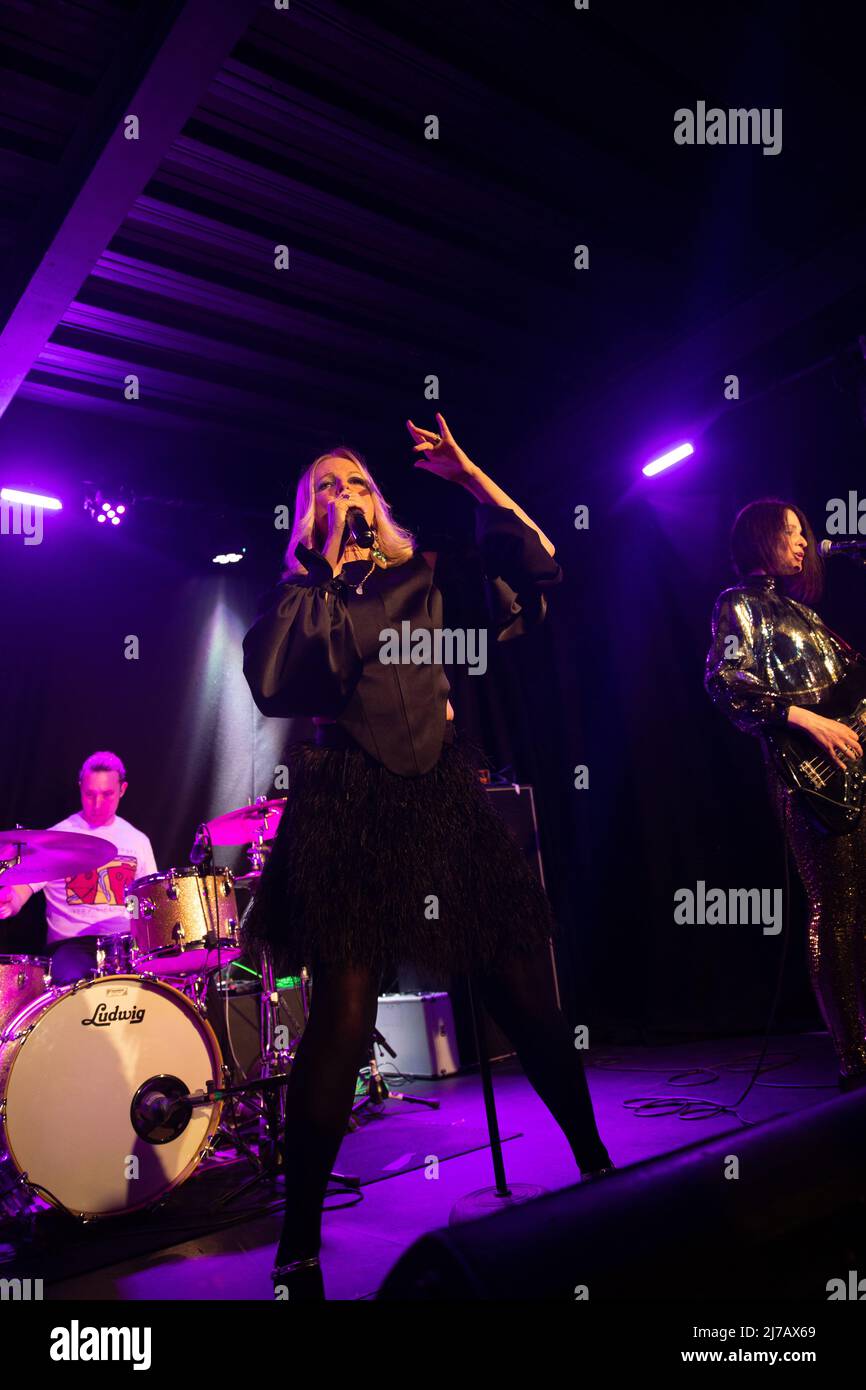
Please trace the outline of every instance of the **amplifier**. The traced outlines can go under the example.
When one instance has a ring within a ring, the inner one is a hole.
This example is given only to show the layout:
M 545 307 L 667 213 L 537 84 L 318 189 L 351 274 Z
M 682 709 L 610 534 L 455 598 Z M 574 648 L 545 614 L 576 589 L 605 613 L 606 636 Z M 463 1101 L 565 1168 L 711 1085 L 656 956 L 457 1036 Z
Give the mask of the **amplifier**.
M 395 1058 L 377 1049 L 377 1060 L 386 1077 L 389 1063 L 403 1075 L 415 1077 L 436 1077 L 456 1074 L 460 1066 L 451 1001 L 447 992 L 381 995 L 378 1002 L 377 1027 L 396 1054 Z
M 376 1060 L 386 1075 L 390 1064 L 403 1075 L 429 1078 L 456 1074 L 460 1066 L 451 1001 L 447 992 L 380 995 L 376 1025 L 396 1054 L 396 1058 L 378 1048 Z M 216 1035 L 234 1084 L 257 1076 L 260 1058 L 259 1035 L 261 990 L 259 978 L 250 971 L 238 978 L 234 964 L 210 978 L 206 996 L 207 1018 Z M 278 988 L 278 1023 L 286 1026 L 292 1039 L 301 1038 L 305 1023 L 300 985 Z M 315 992 L 315 979 L 309 986 L 311 999 Z
M 545 882 L 541 856 L 533 789 L 531 785 L 513 785 L 487 786 L 487 792 L 493 806 L 501 816 L 519 845 L 530 866 L 544 887 Z

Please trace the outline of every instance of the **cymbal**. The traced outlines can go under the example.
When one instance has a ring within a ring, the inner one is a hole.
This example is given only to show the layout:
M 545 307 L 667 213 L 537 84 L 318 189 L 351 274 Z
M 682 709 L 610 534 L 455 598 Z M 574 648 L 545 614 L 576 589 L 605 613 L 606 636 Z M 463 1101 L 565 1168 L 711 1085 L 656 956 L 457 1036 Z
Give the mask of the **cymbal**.
M 252 870 L 243 875 L 233 875 L 233 880 L 235 887 L 240 886 L 254 885 L 260 880 L 262 870 Z
M 115 858 L 118 852 L 114 844 L 100 837 L 84 833 L 54 830 L 13 829 L 0 831 L 0 861 L 14 859 L 20 853 L 21 863 L 0 872 L 0 885 L 24 884 L 48 882 L 103 865 Z
M 270 839 L 274 837 L 286 804 L 286 797 L 258 802 L 253 805 L 238 808 L 206 823 L 212 843 L 218 845 L 231 845 L 248 844 L 259 838 Z

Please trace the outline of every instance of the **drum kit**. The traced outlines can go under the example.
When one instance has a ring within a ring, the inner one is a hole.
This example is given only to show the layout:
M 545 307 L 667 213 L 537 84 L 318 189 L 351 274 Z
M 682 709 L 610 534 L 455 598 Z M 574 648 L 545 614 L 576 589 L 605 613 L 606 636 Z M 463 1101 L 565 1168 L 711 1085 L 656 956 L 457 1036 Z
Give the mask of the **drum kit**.
M 292 1031 L 280 1024 L 278 986 L 267 950 L 260 954 L 260 1060 L 252 1080 L 230 1063 L 207 1016 L 208 984 L 217 979 L 228 1011 L 227 968 L 243 954 L 236 884 L 253 895 L 284 808 L 284 799 L 257 801 L 199 826 L 190 864 L 132 882 L 126 897 L 129 932 L 98 938 L 95 970 L 73 984 L 53 984 L 47 957 L 0 954 L 0 1219 L 22 1217 L 45 1202 L 85 1222 L 157 1206 L 214 1154 L 222 1140 L 251 1161 L 257 1173 L 240 1191 L 273 1174 L 278 1166 L 278 1137 L 284 1116 L 284 1087 L 309 1009 L 309 975 L 301 970 L 302 1023 Z M 0 884 L 45 882 L 99 866 L 114 849 L 99 837 L 60 831 L 16 829 L 0 832 Z M 213 862 L 213 846 L 246 844 L 251 870 L 239 878 Z

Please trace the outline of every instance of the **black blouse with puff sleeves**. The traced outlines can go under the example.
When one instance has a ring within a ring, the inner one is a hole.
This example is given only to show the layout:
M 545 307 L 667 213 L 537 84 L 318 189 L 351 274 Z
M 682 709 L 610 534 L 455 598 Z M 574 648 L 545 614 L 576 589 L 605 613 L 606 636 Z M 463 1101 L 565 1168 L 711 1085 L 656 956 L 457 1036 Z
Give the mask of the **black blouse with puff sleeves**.
M 468 611 L 464 599 L 479 588 L 485 593 L 485 611 L 479 615 L 497 641 L 508 641 L 544 621 L 547 591 L 562 581 L 561 567 L 545 551 L 537 533 L 507 508 L 478 503 L 475 515 L 475 547 L 439 549 L 434 574 L 419 548 L 406 562 L 386 569 L 377 567 L 364 582 L 361 596 L 353 588 L 369 568 L 369 563 L 352 563 L 336 579 L 327 560 L 317 551 L 301 546 L 298 553 L 308 573 L 293 575 L 265 597 L 257 620 L 244 639 L 244 673 L 258 708 L 264 715 L 282 717 L 320 716 L 332 718 L 359 746 L 393 773 L 413 777 L 428 772 L 439 761 L 446 730 L 446 707 L 450 686 L 441 664 L 387 664 L 379 659 L 383 629 L 435 630 L 447 626 L 450 611 Z

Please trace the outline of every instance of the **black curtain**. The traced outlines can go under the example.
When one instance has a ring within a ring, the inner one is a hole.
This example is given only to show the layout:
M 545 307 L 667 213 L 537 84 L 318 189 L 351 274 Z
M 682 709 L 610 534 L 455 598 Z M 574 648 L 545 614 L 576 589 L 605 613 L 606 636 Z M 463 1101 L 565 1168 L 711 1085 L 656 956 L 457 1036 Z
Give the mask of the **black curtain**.
M 256 710 L 243 677 L 241 642 L 262 594 L 278 577 L 278 552 L 266 518 L 261 521 L 260 543 L 247 566 L 217 567 L 208 562 L 208 547 L 191 541 L 188 518 L 150 528 L 133 518 L 124 533 L 104 535 L 94 524 L 48 517 L 43 544 L 25 547 L 21 537 L 5 536 L 0 561 L 6 609 L 0 762 L 0 825 L 49 826 L 80 807 L 76 774 L 85 757 L 99 748 L 117 751 L 127 767 L 129 786 L 119 812 L 149 835 L 160 870 L 187 864 L 197 824 L 258 796 L 283 794 L 282 761 L 289 741 L 312 735 L 310 721 L 265 719 Z M 487 674 L 477 677 L 451 671 L 459 724 L 483 750 L 490 767 L 536 787 L 548 889 L 565 932 L 563 992 L 570 991 L 569 806 L 556 760 L 564 736 L 552 632 L 546 627 L 515 643 L 489 645 Z M 39 951 L 45 936 L 43 900 L 38 894 L 17 917 L 0 925 L 0 951 Z M 460 544 L 470 539 L 473 504 L 448 508 L 440 523 Z M 242 873 L 248 866 L 243 849 L 224 849 L 216 857 Z
M 604 417 L 550 411 L 541 430 L 510 456 L 484 462 L 552 538 L 565 574 L 543 628 L 519 641 L 492 646 L 487 676 L 454 672 L 454 701 L 460 725 L 483 746 L 491 766 L 535 787 L 545 870 L 562 937 L 560 962 L 567 1004 L 592 1026 L 594 1039 L 754 1030 L 767 1018 L 782 941 L 747 927 L 680 927 L 673 922 L 674 892 L 703 879 L 710 887 L 782 887 L 782 841 L 771 816 L 757 741 L 736 732 L 711 706 L 701 686 L 714 598 L 732 579 L 726 539 L 736 509 L 755 496 L 778 492 L 801 503 L 822 533 L 827 501 L 861 482 L 863 438 L 855 399 L 839 395 L 830 372 L 820 372 L 714 418 L 691 462 L 650 484 L 638 478 L 634 418 L 650 418 L 652 401 L 614 400 Z M 264 720 L 255 710 L 242 677 L 240 644 L 261 593 L 276 580 L 280 544 L 266 517 L 251 531 L 252 547 L 242 566 L 217 569 L 190 523 L 147 529 L 142 511 L 123 534 L 101 538 L 80 521 L 47 517 L 44 544 L 25 548 L 21 536 L 0 538 L 3 619 L 0 770 L 0 823 L 47 826 L 78 807 L 76 770 L 96 748 L 114 748 L 129 767 L 129 789 L 120 812 L 151 836 L 160 868 L 186 863 L 198 822 L 281 787 L 273 781 L 288 739 L 310 732 L 302 721 Z M 457 490 L 417 476 L 396 503 L 400 519 L 470 536 L 474 503 Z M 866 649 L 866 573 L 834 560 L 821 612 L 852 643 Z M 792 939 L 780 1021 L 820 1025 L 806 977 L 804 900 L 792 873 Z M 0 928 L 0 950 L 40 949 L 44 927 L 40 900 Z M 573 528 L 577 503 L 590 505 L 590 528 Z M 588 767 L 589 788 L 573 785 L 577 765 Z M 226 851 L 222 861 L 245 868 L 242 851 Z M 138 638 L 138 659 L 124 656 L 130 637 Z

